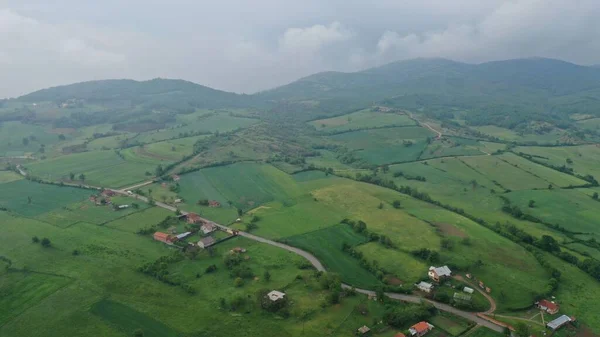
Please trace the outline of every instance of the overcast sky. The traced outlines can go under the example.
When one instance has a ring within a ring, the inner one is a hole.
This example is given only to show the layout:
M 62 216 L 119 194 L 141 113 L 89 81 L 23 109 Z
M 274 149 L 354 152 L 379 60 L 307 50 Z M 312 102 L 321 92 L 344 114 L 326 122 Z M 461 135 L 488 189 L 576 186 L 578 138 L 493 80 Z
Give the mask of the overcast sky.
M 250 93 L 290 82 L 306 75 L 324 70 L 355 71 L 397 60 L 419 57 L 443 57 L 461 61 L 472 62 L 536 56 L 557 58 L 581 64 L 600 64 L 600 0 L 324 0 L 52 0 L 0 0 L 0 97 L 16 96 L 45 87 L 88 80 L 114 78 L 150 79 L 156 77 L 184 79 L 223 90 Z

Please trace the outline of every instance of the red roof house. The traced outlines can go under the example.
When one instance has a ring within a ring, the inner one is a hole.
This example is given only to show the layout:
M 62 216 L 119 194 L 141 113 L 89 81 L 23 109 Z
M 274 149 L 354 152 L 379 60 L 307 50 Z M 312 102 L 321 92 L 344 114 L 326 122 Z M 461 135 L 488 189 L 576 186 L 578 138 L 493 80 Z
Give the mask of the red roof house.
M 428 332 L 434 328 L 434 326 L 429 323 L 425 321 L 422 321 L 414 325 L 409 328 L 409 333 L 410 331 L 412 337 L 413 336 L 419 337 L 424 335 Z
M 559 309 L 559 305 L 553 302 L 544 299 L 538 302 L 536 302 L 536 306 L 540 309 L 545 311 L 550 314 L 554 314 L 558 313 Z
M 153 234 L 155 240 L 163 242 L 167 244 L 172 244 L 175 240 L 173 236 L 169 234 L 161 232 L 155 232 L 154 235 Z
M 194 213 L 188 213 L 186 217 L 187 221 L 189 224 L 193 224 L 200 223 L 202 220 L 198 214 Z

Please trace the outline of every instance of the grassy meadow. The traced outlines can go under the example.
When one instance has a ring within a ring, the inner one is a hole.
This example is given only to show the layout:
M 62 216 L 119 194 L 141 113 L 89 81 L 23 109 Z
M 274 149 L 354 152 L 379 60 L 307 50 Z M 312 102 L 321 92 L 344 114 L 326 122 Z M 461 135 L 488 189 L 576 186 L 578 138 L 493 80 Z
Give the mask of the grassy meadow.
M 316 120 L 309 123 L 318 130 L 324 132 L 338 132 L 363 129 L 398 126 L 413 126 L 417 124 L 405 114 L 402 114 L 394 112 L 385 112 L 371 111 L 371 109 L 366 109 L 349 114 L 331 118 Z

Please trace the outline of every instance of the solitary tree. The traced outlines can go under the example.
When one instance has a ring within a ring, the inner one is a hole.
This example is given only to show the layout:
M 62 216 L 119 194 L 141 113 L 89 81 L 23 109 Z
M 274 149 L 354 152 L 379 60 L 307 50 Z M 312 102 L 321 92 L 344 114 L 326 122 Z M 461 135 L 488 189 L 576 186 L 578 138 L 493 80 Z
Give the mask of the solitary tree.
M 535 201 L 533 200 L 529 200 L 528 207 L 530 208 L 534 208 L 535 206 Z
M 394 208 L 399 209 L 401 206 L 401 202 L 399 200 L 395 200 L 392 204 Z
M 86 178 L 84 174 L 82 173 L 81 173 L 78 178 L 79 178 L 79 180 L 83 182 L 84 180 L 85 182 L 85 178 Z
M 65 135 L 63 134 L 59 134 L 58 137 L 59 141 L 60 139 L 61 141 L 66 139 Z
M 50 247 L 51 245 L 51 241 L 47 238 L 43 238 L 41 241 L 41 245 L 44 247 Z
M 268 282 L 270 281 L 271 277 L 271 275 L 267 269 L 266 271 L 265 271 L 263 276 L 265 281 Z
M 75 178 L 75 173 L 71 172 L 70 171 L 69 176 L 69 177 L 72 182 Z
M 32 242 L 34 243 L 38 243 L 40 241 L 38 237 L 37 236 L 33 236 L 32 238 Z
M 32 199 L 31 196 L 29 196 L 27 197 L 28 201 L 28 204 L 31 204 L 32 203 Z
M 594 192 L 592 197 L 594 200 L 598 200 L 599 196 L 597 192 Z

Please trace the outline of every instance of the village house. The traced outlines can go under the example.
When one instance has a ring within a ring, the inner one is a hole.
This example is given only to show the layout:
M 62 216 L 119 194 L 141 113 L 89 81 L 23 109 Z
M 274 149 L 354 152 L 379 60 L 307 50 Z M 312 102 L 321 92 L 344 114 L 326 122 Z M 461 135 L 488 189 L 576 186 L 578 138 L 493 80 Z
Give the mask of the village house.
M 370 328 L 369 328 L 365 325 L 361 327 L 357 330 L 361 335 L 365 335 L 370 332 Z
M 202 220 L 200 216 L 198 214 L 194 213 L 189 213 L 186 215 L 186 219 L 189 224 L 194 224 L 202 222 Z
M 214 232 L 216 229 L 217 231 L 217 226 L 216 226 L 211 223 L 207 223 L 209 222 L 202 224 L 203 225 L 199 228 L 202 230 L 202 233 L 207 234 Z
M 421 281 L 420 283 L 416 284 L 416 285 L 418 289 L 427 293 L 429 293 L 432 291 L 433 287 L 434 286 L 430 283 L 425 282 Z
M 220 202 L 213 200 L 211 200 L 208 202 L 208 206 L 211 207 L 216 208 L 221 207 L 221 206 Z
M 541 310 L 545 311 L 549 314 L 555 314 L 559 312 L 559 305 L 553 302 L 544 299 L 540 301 L 535 303 L 536 307 L 540 309 Z
M 547 327 L 553 330 L 556 330 L 565 325 L 573 321 L 575 321 L 575 319 L 566 315 L 563 315 L 559 317 L 552 321 L 547 323 Z
M 171 235 L 166 233 L 160 232 L 155 232 L 153 236 L 154 238 L 154 240 L 160 241 L 167 244 L 171 245 L 176 239 Z
M 273 290 L 267 294 L 267 297 L 273 302 L 275 302 L 284 298 L 286 294 L 282 292 L 275 290 Z
M 451 270 L 447 267 L 449 266 L 436 267 L 430 266 L 428 274 L 429 278 L 436 282 L 441 282 L 439 281 L 447 277 L 451 277 Z
M 205 248 L 212 246 L 214 243 L 215 245 L 215 240 L 212 236 L 208 236 L 203 238 L 197 243 L 199 247 L 204 248 Z
M 425 321 L 422 321 L 410 327 L 409 330 L 411 336 L 416 337 L 420 337 L 426 334 L 435 327 L 429 323 Z

